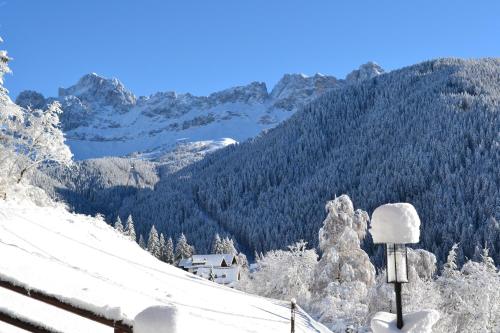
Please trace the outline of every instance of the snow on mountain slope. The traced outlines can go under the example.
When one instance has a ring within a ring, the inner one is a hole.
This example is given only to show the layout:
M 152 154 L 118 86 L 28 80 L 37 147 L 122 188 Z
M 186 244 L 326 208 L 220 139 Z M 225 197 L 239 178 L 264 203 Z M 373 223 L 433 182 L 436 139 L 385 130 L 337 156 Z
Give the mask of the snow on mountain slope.
M 188 93 L 180 94 L 173 92 L 159 92 L 146 97 L 137 97 L 116 79 L 107 79 L 93 73 L 84 76 L 74 85 L 68 88 L 60 88 L 58 97 L 45 99 L 41 94 L 33 91 L 24 91 L 17 98 L 15 102 L 22 106 L 42 107 L 55 100 L 60 102 L 64 111 L 61 117 L 63 128 L 67 136 L 67 141 L 77 160 L 107 156 L 122 156 L 132 154 L 143 154 L 157 156 L 174 149 L 179 141 L 184 142 L 210 141 L 231 138 L 240 142 L 257 135 L 262 131 L 273 127 L 289 117 L 303 105 L 327 91 L 344 86 L 347 81 L 319 74 L 309 77 L 302 74 L 285 74 L 269 94 L 265 83 L 253 82 L 247 85 L 231 88 L 205 96 L 195 96 Z M 370 63 L 351 74 L 350 83 L 371 77 L 384 71 L 380 68 L 373 70 L 374 63 Z
M 247 294 L 212 283 L 157 260 L 133 242 L 120 235 L 99 219 L 67 212 L 63 207 L 40 207 L 26 201 L 0 201 L 0 277 L 33 289 L 37 289 L 115 320 L 121 319 L 133 325 L 135 316 L 147 307 L 162 305 L 177 308 L 178 332 L 287 332 L 290 328 L 290 311 L 288 303 Z M 0 308 L 28 317 L 65 332 L 104 332 L 109 330 L 52 308 L 6 291 L 0 291 Z M 297 315 L 297 332 L 330 332 L 312 319 L 308 315 L 301 311 Z M 5 332 L 18 331 L 2 323 L 0 331 Z

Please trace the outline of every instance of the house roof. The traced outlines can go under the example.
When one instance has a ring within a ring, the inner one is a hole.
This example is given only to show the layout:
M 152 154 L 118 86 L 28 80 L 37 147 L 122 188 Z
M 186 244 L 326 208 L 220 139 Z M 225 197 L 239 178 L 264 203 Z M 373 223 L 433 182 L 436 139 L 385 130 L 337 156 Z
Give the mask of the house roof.
M 222 265 L 223 259 L 229 267 L 230 265 L 231 267 L 234 257 L 235 259 L 235 256 L 231 254 L 201 254 L 197 255 L 193 255 L 191 259 L 192 259 L 192 264 L 195 265 L 212 266 L 216 267 L 220 267 Z
M 191 265 L 191 258 L 184 258 L 180 260 L 178 264 L 179 267 L 190 267 Z

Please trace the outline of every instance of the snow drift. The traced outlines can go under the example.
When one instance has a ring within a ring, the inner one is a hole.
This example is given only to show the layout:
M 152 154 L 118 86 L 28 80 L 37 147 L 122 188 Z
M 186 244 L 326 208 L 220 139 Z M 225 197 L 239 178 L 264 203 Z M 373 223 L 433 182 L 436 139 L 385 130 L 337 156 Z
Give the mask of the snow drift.
M 199 330 L 217 332 L 287 332 L 290 328 L 290 312 L 289 303 L 250 295 L 212 283 L 157 260 L 133 242 L 122 236 L 100 219 L 70 213 L 62 207 L 40 207 L 26 200 L 20 201 L 0 201 L 0 278 L 58 297 L 62 300 L 95 312 L 110 319 L 121 320 L 136 327 L 137 332 L 148 332 L 155 329 L 155 325 L 167 325 L 169 329 L 175 328 L 178 332 L 194 332 Z M 64 332 L 108 332 L 110 327 L 102 326 L 8 291 L 0 290 L 0 308 L 6 309 L 16 315 L 24 316 Z M 299 310 L 296 327 L 298 332 L 330 332 L 325 327 L 311 319 L 307 314 Z M 12 328 L 0 323 L 0 332 L 10 332 Z M 168 317 L 158 319 L 158 313 L 169 313 Z

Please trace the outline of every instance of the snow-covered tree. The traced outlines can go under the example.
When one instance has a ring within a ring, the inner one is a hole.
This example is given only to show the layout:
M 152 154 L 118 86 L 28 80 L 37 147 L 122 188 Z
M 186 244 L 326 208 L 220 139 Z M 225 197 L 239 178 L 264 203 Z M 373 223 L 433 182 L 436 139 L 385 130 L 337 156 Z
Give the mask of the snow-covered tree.
M 238 252 L 235 247 L 234 245 L 234 241 L 228 237 L 225 237 L 222 241 L 222 253 L 236 255 Z
M 174 248 L 173 241 L 171 237 L 169 237 L 166 243 L 165 254 L 165 262 L 172 264 L 174 263 Z
M 175 252 L 175 260 L 178 261 L 181 259 L 190 257 L 193 255 L 194 251 L 193 247 L 189 245 L 186 238 L 184 234 L 182 233 L 179 238 L 176 245 Z
M 237 259 L 238 265 L 243 269 L 248 269 L 248 261 L 247 257 L 244 253 L 240 252 L 239 254 L 238 252 Z
M 208 276 L 208 280 L 213 281 L 215 281 L 215 274 L 213 270 L 213 267 L 210 267 L 209 275 Z
M 307 242 L 300 241 L 288 247 L 288 251 L 278 250 L 273 250 L 266 253 L 262 258 L 257 260 L 258 270 L 249 277 L 243 276 L 238 288 L 253 293 L 263 296 L 285 300 L 296 298 L 299 304 L 305 306 L 308 304 L 310 296 L 310 285 L 313 280 L 313 275 L 317 261 L 317 255 L 314 249 L 307 250 L 306 247 Z
M 165 239 L 163 233 L 160 233 L 159 242 L 160 255 L 159 258 L 160 260 L 166 262 L 166 244 Z
M 148 241 L 147 248 L 150 253 L 157 258 L 160 258 L 161 255 L 160 242 L 159 238 L 158 233 L 154 225 L 153 225 L 150 230 Z
M 443 276 L 446 277 L 451 277 L 457 274 L 458 269 L 457 262 L 457 253 L 458 245 L 459 244 L 455 243 L 450 250 L 447 257 L 447 260 L 443 267 Z
M 64 136 L 59 126 L 59 116 L 62 111 L 58 102 L 54 102 L 44 111 L 40 110 L 24 109 L 13 103 L 7 95 L 8 91 L 3 86 L 3 75 L 10 72 L 8 65 L 9 59 L 6 51 L 0 51 L 0 169 L 0 196 L 5 196 L 8 188 L 16 183 L 20 183 L 28 172 L 42 165 L 47 165 L 51 163 L 58 163 L 67 165 L 71 163 L 72 154 L 64 142 Z
M 138 243 L 141 248 L 147 250 L 147 245 L 142 234 L 139 235 L 139 239 Z
M 133 218 L 132 219 L 132 215 L 129 215 L 127 219 L 126 224 L 125 235 L 126 235 L 132 240 L 135 242 L 136 240 L 136 235 Z
M 117 216 L 117 218 L 114 224 L 114 228 L 119 232 L 122 234 L 124 233 L 124 230 L 122 222 L 120 216 Z
M 212 244 L 212 253 L 215 254 L 220 254 L 224 253 L 222 241 L 218 233 L 216 233 Z
M 456 256 L 457 248 L 455 244 L 450 251 L 447 262 L 444 267 L 443 272 L 436 282 L 441 294 L 441 302 L 438 307 L 441 313 L 441 318 L 436 325 L 436 332 L 500 332 L 500 275 L 487 249 L 483 249 L 480 262 L 470 260 L 464 264 L 460 270 L 456 264 Z
M 365 211 L 354 210 L 352 202 L 347 195 L 343 195 L 327 203 L 326 208 L 328 214 L 319 233 L 319 244 L 322 252 L 322 256 L 317 266 L 312 287 L 313 298 L 312 307 L 319 316 L 321 321 L 341 331 L 350 326 L 359 327 L 364 325 L 368 312 L 368 297 L 369 289 L 375 284 L 375 270 L 368 256 L 360 247 L 362 241 L 365 236 L 369 217 Z

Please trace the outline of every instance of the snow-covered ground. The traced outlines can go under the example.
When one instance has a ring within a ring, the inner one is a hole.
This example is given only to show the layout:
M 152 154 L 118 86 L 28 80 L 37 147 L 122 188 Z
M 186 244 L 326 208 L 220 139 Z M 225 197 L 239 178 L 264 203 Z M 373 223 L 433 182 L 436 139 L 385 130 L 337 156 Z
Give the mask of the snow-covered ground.
M 103 315 L 111 319 L 121 319 L 133 325 L 135 316 L 150 306 L 161 306 L 174 307 L 178 332 L 288 332 L 290 328 L 290 311 L 288 302 L 269 299 L 243 293 L 200 278 L 157 260 L 137 245 L 123 236 L 99 219 L 70 213 L 62 207 L 40 207 L 26 200 L 1 200 L 0 205 L 0 277 L 42 291 Z M 0 290 L 0 308 L 32 319 L 65 332 L 111 332 L 109 327 L 99 325 L 9 291 Z M 330 332 L 324 326 L 316 322 L 301 310 L 297 316 L 296 332 Z M 17 332 L 18 330 L 6 324 L 0 324 L 0 332 Z

